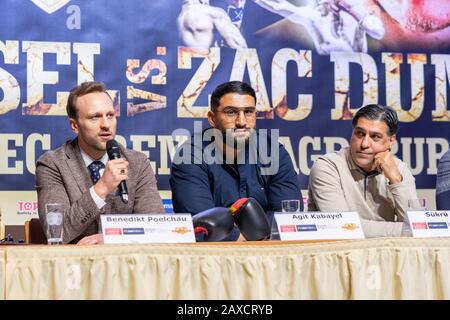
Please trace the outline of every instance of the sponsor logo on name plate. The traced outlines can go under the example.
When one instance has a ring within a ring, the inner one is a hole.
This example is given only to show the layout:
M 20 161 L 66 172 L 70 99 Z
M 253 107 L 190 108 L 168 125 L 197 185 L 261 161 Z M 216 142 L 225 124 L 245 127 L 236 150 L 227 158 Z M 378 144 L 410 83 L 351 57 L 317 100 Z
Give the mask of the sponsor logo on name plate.
M 122 235 L 122 228 L 106 228 L 105 230 L 105 234 L 108 235 Z

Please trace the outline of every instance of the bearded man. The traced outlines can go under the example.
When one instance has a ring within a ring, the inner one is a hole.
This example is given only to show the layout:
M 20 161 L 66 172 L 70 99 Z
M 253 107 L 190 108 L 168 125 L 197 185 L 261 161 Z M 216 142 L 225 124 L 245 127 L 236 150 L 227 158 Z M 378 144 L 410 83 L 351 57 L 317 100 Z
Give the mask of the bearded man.
M 215 207 L 228 207 L 240 198 L 249 197 L 255 198 L 265 210 L 269 220 L 273 219 L 273 212 L 281 212 L 281 201 L 291 199 L 302 199 L 299 187 L 297 175 L 294 169 L 290 156 L 277 139 L 268 134 L 256 132 L 256 94 L 252 87 L 244 82 L 232 81 L 220 85 L 212 92 L 210 103 L 211 109 L 208 113 L 208 121 L 211 127 L 202 133 L 201 143 L 196 143 L 199 139 L 193 139 L 180 147 L 172 163 L 170 182 L 174 211 L 194 214 Z M 236 240 L 240 234 L 236 228 L 227 240 Z

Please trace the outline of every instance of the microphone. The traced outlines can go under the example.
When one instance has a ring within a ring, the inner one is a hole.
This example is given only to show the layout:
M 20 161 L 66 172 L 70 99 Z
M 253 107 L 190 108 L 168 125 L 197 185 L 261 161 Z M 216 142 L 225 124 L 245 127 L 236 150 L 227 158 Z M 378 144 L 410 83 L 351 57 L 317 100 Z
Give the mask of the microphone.
M 106 149 L 109 159 L 112 160 L 121 158 L 119 146 L 117 142 L 113 139 L 112 140 L 108 140 L 106 144 Z M 118 186 L 118 192 L 120 196 L 123 203 L 127 204 L 128 202 L 128 195 L 127 188 L 125 180 L 122 180 Z
M 197 243 L 203 241 L 208 242 L 213 242 L 220 241 L 224 239 L 230 234 L 233 229 L 234 225 L 234 221 L 232 216 L 228 208 L 222 207 L 216 207 L 198 213 L 193 216 L 194 233 L 195 233 Z
M 264 240 L 270 237 L 270 225 L 265 212 L 261 206 L 255 199 L 250 197 L 251 198 L 242 198 L 236 201 L 230 208 L 235 223 L 246 240 L 253 241 Z

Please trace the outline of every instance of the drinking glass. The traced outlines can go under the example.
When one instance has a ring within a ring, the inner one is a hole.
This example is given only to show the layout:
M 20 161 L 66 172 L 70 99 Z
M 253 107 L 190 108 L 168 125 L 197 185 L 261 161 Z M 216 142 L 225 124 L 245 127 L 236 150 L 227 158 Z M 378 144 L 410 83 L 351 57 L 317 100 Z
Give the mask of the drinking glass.
M 291 212 L 299 212 L 300 210 L 300 200 L 296 200 L 298 199 L 294 200 L 282 200 L 282 212 L 290 213 Z
M 292 199 L 294 200 L 282 200 L 281 205 L 282 209 L 282 213 L 292 213 L 299 212 L 300 210 L 300 200 L 296 199 Z M 275 217 L 274 215 L 272 222 L 270 239 L 273 240 L 280 240 L 280 236 L 278 230 L 277 222 L 276 221 Z
M 411 211 L 423 211 L 427 210 L 427 202 L 425 198 L 415 198 L 413 199 L 409 199 L 408 202 L 408 210 Z
M 62 244 L 63 234 L 63 225 L 65 205 L 61 203 L 49 203 L 45 205 L 46 212 L 47 232 L 47 240 L 49 245 L 57 245 Z

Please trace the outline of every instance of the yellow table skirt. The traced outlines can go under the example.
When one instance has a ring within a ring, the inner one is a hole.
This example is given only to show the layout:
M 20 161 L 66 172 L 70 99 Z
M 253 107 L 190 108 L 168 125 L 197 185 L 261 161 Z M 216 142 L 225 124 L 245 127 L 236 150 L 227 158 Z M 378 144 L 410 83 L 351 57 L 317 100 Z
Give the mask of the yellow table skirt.
M 258 299 L 450 299 L 450 239 L 379 238 L 362 240 L 310 243 L 282 242 L 191 244 L 108 245 L 92 246 L 7 246 L 0 252 L 0 279 L 6 283 L 0 297 L 8 299 Z M 6 274 L 4 254 L 6 250 Z

